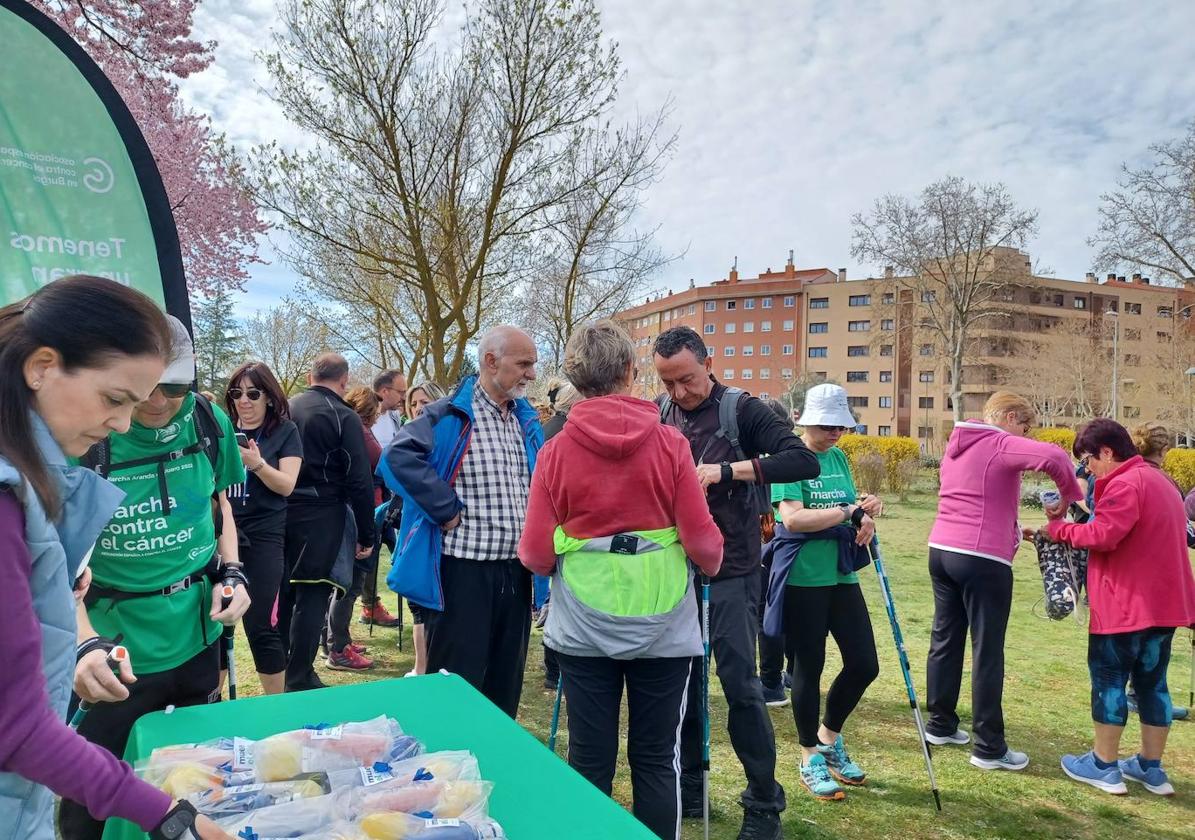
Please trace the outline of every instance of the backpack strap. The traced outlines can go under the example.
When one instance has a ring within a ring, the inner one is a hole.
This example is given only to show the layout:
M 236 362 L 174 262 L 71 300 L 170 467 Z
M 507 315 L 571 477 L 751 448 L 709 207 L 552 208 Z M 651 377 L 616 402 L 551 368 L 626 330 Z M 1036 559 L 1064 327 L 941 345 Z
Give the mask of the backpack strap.
M 212 467 L 214 475 L 217 471 L 220 452 L 220 440 L 224 434 L 223 430 L 216 418 L 211 402 L 201 394 L 195 393 L 195 400 L 196 409 L 195 416 L 197 436 L 202 444 Z
M 659 404 L 660 418 L 662 422 L 667 423 L 667 416 L 670 412 L 673 406 L 673 402 L 670 396 L 666 393 L 662 395 Z
M 747 460 L 746 455 L 740 444 L 739 434 L 738 411 L 739 402 L 745 393 L 742 389 L 735 387 L 728 387 L 719 406 L 719 435 L 725 438 L 729 442 L 737 460 Z
M 109 476 L 111 464 L 111 448 L 109 438 L 105 438 L 92 445 L 79 460 L 79 465 L 95 472 L 105 479 Z

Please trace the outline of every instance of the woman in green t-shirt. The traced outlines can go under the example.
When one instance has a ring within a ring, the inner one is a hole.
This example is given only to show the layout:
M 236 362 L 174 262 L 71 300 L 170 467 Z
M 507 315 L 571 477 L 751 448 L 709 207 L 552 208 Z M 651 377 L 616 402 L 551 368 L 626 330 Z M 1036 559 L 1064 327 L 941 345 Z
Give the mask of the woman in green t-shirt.
M 863 785 L 867 775 L 848 757 L 841 734 L 845 721 L 879 671 L 871 623 L 856 574 L 839 571 L 839 538 L 811 539 L 800 547 L 787 578 L 783 606 L 786 648 L 793 665 L 792 706 L 802 752 L 800 772 L 803 785 L 818 799 L 840 800 L 845 797 L 841 784 Z M 789 532 L 810 533 L 855 524 L 840 535 L 861 547 L 871 541 L 875 531 L 874 517 L 883 509 L 877 496 L 858 497 L 845 454 L 836 445 L 843 433 L 855 425 L 843 387 L 824 383 L 809 390 L 800 422 L 805 428 L 801 439 L 817 457 L 822 468 L 819 478 L 772 487 L 772 500 L 777 506 L 777 521 Z M 819 727 L 820 680 L 825 660 L 827 634 L 834 636 L 844 664 L 827 693 L 825 714 Z

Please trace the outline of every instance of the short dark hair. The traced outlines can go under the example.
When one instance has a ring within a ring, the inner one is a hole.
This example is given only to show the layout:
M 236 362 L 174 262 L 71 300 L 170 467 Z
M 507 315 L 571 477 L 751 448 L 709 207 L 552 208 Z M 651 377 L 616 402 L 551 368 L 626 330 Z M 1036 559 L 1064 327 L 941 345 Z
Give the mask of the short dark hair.
M 671 358 L 686 349 L 690 350 L 699 362 L 703 362 L 708 355 L 705 343 L 701 336 L 690 327 L 682 326 L 669 329 L 660 334 L 654 342 L 653 353 L 666 358 Z
M 340 354 L 331 352 L 321 354 L 314 360 L 312 368 L 312 378 L 317 382 L 336 382 L 347 376 L 349 369 L 348 361 Z
M 1098 455 L 1100 449 L 1105 447 L 1111 450 L 1115 459 L 1122 462 L 1133 458 L 1138 452 L 1127 429 L 1112 419 L 1106 418 L 1097 418 L 1084 425 L 1077 434 L 1073 446 L 1074 455 L 1080 458 L 1087 455 Z
M 277 379 L 270 368 L 264 362 L 250 361 L 239 366 L 231 375 L 225 390 L 224 405 L 229 417 L 239 423 L 234 401 L 228 394 L 229 389 L 236 387 L 242 378 L 247 378 L 264 393 L 267 400 L 266 410 L 262 426 L 262 433 L 267 436 L 277 429 L 282 421 L 290 419 L 288 401 Z
M 375 393 L 386 387 L 391 387 L 396 378 L 404 375 L 398 370 L 390 369 L 382 372 L 373 380 L 372 386 Z
M 770 398 L 764 398 L 761 401 L 778 416 L 785 425 L 791 430 L 795 429 L 795 424 L 792 417 L 791 411 L 778 400 Z

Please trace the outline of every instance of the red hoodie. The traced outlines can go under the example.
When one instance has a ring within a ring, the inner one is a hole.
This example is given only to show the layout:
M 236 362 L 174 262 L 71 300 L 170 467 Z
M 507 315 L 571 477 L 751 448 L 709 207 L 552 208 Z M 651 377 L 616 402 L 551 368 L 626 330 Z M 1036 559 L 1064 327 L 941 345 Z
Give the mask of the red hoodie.
M 609 396 L 585 399 L 573 406 L 561 433 L 553 437 L 540 451 L 532 480 L 525 525 L 518 552 L 525 567 L 538 574 L 550 575 L 556 564 L 553 536 L 558 525 L 570 536 L 581 539 L 676 526 L 681 544 L 689 557 L 706 575 L 716 575 L 721 565 L 723 538 L 711 515 L 696 472 L 688 442 L 677 430 L 661 424 L 657 405 L 631 396 Z
M 1154 627 L 1180 627 L 1195 624 L 1195 584 L 1186 543 L 1186 518 L 1181 497 L 1175 493 L 1169 477 L 1137 455 L 1097 482 L 1095 493 L 1097 515 L 1085 525 L 1054 520 L 1047 525 L 1050 538 L 1090 550 L 1087 581 L 1091 634 L 1127 633 Z

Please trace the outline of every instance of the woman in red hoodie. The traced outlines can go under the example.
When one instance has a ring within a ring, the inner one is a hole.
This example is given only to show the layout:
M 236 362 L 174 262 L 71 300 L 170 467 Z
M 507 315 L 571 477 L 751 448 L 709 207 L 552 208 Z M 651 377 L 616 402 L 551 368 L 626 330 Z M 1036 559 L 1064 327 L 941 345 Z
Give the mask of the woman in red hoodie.
M 1090 614 L 1088 658 L 1095 737 L 1094 750 L 1081 756 L 1063 755 L 1062 766 L 1068 776 L 1110 793 L 1126 794 L 1125 778 L 1142 784 L 1151 792 L 1164 796 L 1175 793 L 1160 765 L 1173 713 L 1166 678 L 1174 629 L 1195 624 L 1195 586 L 1186 543 L 1186 517 L 1182 501 L 1166 475 L 1139 456 L 1127 429 L 1109 419 L 1097 419 L 1086 425 L 1078 434 L 1072 451 L 1097 479 L 1095 496 L 1098 514 L 1086 524 L 1068 523 L 1052 516 L 1046 530 L 1051 539 L 1090 550 L 1087 579 Z M 1118 760 L 1119 745 L 1128 713 L 1126 688 L 1131 678 L 1135 690 L 1142 734 L 1141 751 L 1129 759 Z
M 628 758 L 631 770 L 635 816 L 661 838 L 678 838 L 680 829 L 679 766 L 680 725 L 694 657 L 703 655 L 690 560 L 704 574 L 713 576 L 720 569 L 723 539 L 711 516 L 684 436 L 661 422 L 656 404 L 629 396 L 635 377 L 635 349 L 628 335 L 612 321 L 600 321 L 577 330 L 567 344 L 563 371 L 584 398 L 571 409 L 567 425 L 541 450 L 532 482 L 519 554 L 525 567 L 538 574 L 552 574 L 551 604 L 545 629 L 545 643 L 556 652 L 569 709 L 569 764 L 608 795 L 611 790 L 618 748 L 620 704 L 625 683 L 629 713 Z

